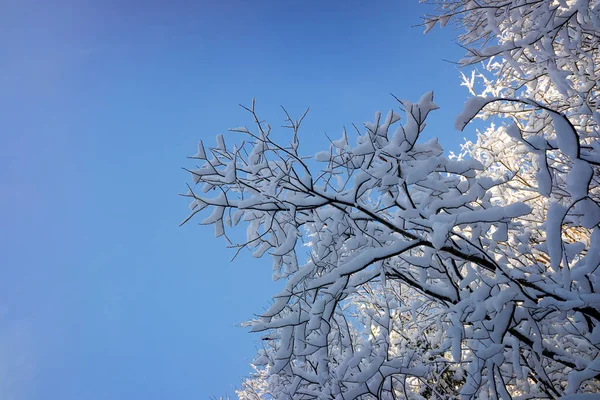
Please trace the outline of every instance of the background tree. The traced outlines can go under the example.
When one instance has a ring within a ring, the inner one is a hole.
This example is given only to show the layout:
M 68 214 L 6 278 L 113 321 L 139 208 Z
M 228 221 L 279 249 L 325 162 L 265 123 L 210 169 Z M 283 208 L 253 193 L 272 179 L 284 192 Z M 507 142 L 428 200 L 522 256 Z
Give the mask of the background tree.
M 426 29 L 451 21 L 467 31 L 458 39 L 468 50 L 462 64 L 486 63 L 463 82 L 474 95 L 455 123 L 460 130 L 475 116 L 505 118 L 463 147 L 462 154 L 446 156 L 437 141 L 419 142 L 428 114 L 437 108 L 429 92 L 416 103 L 400 101 L 406 119 L 392 111 L 352 135 L 346 132 L 311 160 L 300 153 L 299 129 L 304 116 L 295 122 L 286 112 L 290 138 L 276 141 L 270 127 L 257 116 L 254 101 L 248 109 L 255 126 L 233 129 L 249 138 L 239 146 L 227 147 L 222 136 L 217 136 L 217 146 L 207 151 L 201 141 L 195 158 L 203 164 L 190 172 L 200 191 L 189 186 L 192 213 L 188 219 L 208 208 L 211 212 L 203 222 L 214 225 L 217 237 L 239 224 L 246 225 L 247 239 L 236 247 L 252 249 L 254 257 L 272 256 L 274 279 L 287 278 L 287 285 L 261 317 L 248 323 L 255 332 L 264 332 L 264 347 L 255 358 L 256 375 L 244 382 L 239 398 L 349 399 L 364 398 L 511 398 L 557 398 L 567 393 L 600 391 L 600 303 L 599 286 L 600 240 L 598 70 L 599 2 L 579 1 L 438 1 L 438 14 L 426 18 Z

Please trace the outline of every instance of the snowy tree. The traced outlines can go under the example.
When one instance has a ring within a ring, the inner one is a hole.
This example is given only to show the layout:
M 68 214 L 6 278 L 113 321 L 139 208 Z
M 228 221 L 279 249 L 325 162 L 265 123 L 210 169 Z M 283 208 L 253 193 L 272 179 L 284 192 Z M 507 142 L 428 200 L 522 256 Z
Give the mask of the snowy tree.
M 246 226 L 246 240 L 236 246 L 251 249 L 255 257 L 271 256 L 274 279 L 286 279 L 286 286 L 263 316 L 248 323 L 254 332 L 263 332 L 263 345 L 254 362 L 257 373 L 244 382 L 238 394 L 241 399 L 275 399 L 517 398 L 559 398 L 565 394 L 600 391 L 600 194 L 599 91 L 600 3 L 596 1 L 450 0 L 437 2 L 438 13 L 425 19 L 426 30 L 452 22 L 466 31 L 458 40 L 468 50 L 462 65 L 482 64 L 463 80 L 473 95 L 454 125 L 463 130 L 473 118 L 493 118 L 497 122 L 464 146 L 461 154 L 445 156 L 437 140 L 419 141 L 429 114 L 437 108 L 429 92 L 416 103 L 399 101 L 405 118 L 392 111 L 353 133 L 347 132 L 311 159 L 300 150 L 300 127 L 304 116 L 296 121 L 286 114 L 289 131 L 287 139 L 259 118 L 254 102 L 247 109 L 255 125 L 233 129 L 247 136 L 247 141 L 229 148 L 220 134 L 216 146 L 207 150 L 201 141 L 195 158 L 202 164 L 190 171 L 197 188 L 188 186 L 192 212 L 186 221 L 208 211 L 204 224 L 212 224 L 218 237 L 241 225 Z

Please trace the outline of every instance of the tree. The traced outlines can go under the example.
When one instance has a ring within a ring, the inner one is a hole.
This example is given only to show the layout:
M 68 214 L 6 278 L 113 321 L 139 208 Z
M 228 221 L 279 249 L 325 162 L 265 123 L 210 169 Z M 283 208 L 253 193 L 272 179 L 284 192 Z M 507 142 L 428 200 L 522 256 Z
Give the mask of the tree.
M 243 383 L 239 398 L 311 399 L 402 398 L 511 398 L 557 398 L 568 393 L 600 391 L 600 192 L 600 155 L 598 106 L 600 3 L 584 1 L 510 0 L 439 0 L 437 15 L 426 17 L 426 29 L 453 22 L 467 31 L 458 39 L 468 50 L 463 66 L 485 61 L 482 69 L 463 79 L 473 95 L 455 124 L 461 130 L 475 117 L 494 117 L 501 121 L 464 146 L 462 154 L 446 156 L 437 141 L 419 142 L 428 114 L 437 108 L 429 92 L 416 103 L 400 101 L 406 121 L 392 111 L 353 134 L 346 132 L 311 160 L 301 154 L 299 132 L 303 117 L 295 121 L 286 113 L 290 136 L 286 143 L 274 141 L 270 126 L 259 119 L 254 102 L 247 108 L 255 127 L 233 129 L 248 136 L 248 141 L 232 148 L 218 135 L 217 146 L 207 151 L 201 141 L 195 158 L 204 164 L 190 172 L 200 191 L 189 186 L 192 212 L 186 221 L 208 209 L 204 223 L 214 225 L 217 237 L 239 225 L 246 225 L 247 238 L 237 249 L 250 248 L 256 257 L 271 255 L 274 279 L 287 279 L 286 288 L 276 296 L 269 310 L 248 325 L 256 332 L 264 332 L 264 347 L 255 358 L 256 374 Z

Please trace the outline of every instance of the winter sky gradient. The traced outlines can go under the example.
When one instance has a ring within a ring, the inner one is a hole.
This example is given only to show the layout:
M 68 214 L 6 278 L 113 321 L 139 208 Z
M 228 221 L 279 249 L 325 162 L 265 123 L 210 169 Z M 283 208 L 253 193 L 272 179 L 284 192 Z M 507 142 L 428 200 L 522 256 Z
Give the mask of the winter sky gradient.
M 449 28 L 424 36 L 422 27 L 413 28 L 428 9 L 412 0 L 380 1 L 125 1 L 7 0 L 0 14 L 0 138 L 0 247 L 0 398 L 6 400 L 204 399 L 231 393 L 249 368 L 259 338 L 234 325 L 260 312 L 277 290 L 271 281 L 270 260 L 254 260 L 246 252 L 230 264 L 233 252 L 223 239 L 214 239 L 212 228 L 199 226 L 194 221 L 181 228 L 176 225 L 186 217 L 188 201 L 177 196 L 191 179 L 181 168 L 195 165 L 184 157 L 195 154 L 198 139 L 212 145 L 216 134 L 253 122 L 237 103 L 248 104 L 256 96 L 259 114 L 275 127 L 284 123 L 280 103 L 298 118 L 307 106 L 312 107 L 300 135 L 308 154 L 328 145 L 324 134 L 338 138 L 342 127 L 373 120 L 374 111 L 398 107 L 390 93 L 416 102 L 425 91 L 434 90 L 440 110 L 432 114 L 426 137 L 437 136 L 447 149 L 456 150 L 466 133 L 455 132 L 453 122 L 469 92 L 459 86 L 459 70 L 443 59 L 458 60 L 463 51 L 451 41 L 456 32 Z

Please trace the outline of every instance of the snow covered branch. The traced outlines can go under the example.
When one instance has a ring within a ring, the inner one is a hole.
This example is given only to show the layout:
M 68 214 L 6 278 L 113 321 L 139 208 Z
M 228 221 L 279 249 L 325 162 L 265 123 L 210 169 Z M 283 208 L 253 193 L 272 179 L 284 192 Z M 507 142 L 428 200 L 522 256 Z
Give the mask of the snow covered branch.
M 194 184 L 184 195 L 191 200 L 191 214 L 184 222 L 204 214 L 203 223 L 213 225 L 217 236 L 225 236 L 239 224 L 246 228 L 246 238 L 233 245 L 238 252 L 248 248 L 255 257 L 271 257 L 274 279 L 286 279 L 286 287 L 276 295 L 270 308 L 247 326 L 263 335 L 263 345 L 254 362 L 256 373 L 243 383 L 239 398 L 313 399 L 480 398 L 558 398 L 566 394 L 600 391 L 600 132 L 599 93 L 600 3 L 581 0 L 439 0 L 438 14 L 425 18 L 426 29 L 453 22 L 466 31 L 458 40 L 469 51 L 462 64 L 487 63 L 463 82 L 476 97 L 468 101 L 455 126 L 462 131 L 472 119 L 494 117 L 499 122 L 463 145 L 461 154 L 446 156 L 436 139 L 421 141 L 428 114 L 438 108 L 428 92 L 416 103 L 401 100 L 404 117 L 391 110 L 384 118 L 380 113 L 355 136 L 344 131 L 339 139 L 330 141 L 329 148 L 309 157 L 300 151 L 300 127 L 306 113 L 297 122 L 284 110 L 289 136 L 274 135 L 270 126 L 258 117 L 254 102 L 247 108 L 254 126 L 233 129 L 247 139 L 231 148 L 219 134 L 216 145 L 207 149 L 201 141 L 194 157 L 201 165 L 189 170 Z

